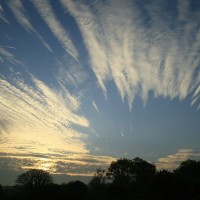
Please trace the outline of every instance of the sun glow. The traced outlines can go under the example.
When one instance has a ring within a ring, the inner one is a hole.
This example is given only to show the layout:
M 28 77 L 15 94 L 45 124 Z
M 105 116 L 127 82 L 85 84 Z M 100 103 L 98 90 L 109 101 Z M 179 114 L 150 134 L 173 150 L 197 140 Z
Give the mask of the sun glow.
M 39 158 L 33 167 L 30 168 L 45 170 L 45 171 L 54 172 L 55 170 L 55 164 L 51 159 L 45 158 Z M 27 170 L 27 167 L 26 168 Z

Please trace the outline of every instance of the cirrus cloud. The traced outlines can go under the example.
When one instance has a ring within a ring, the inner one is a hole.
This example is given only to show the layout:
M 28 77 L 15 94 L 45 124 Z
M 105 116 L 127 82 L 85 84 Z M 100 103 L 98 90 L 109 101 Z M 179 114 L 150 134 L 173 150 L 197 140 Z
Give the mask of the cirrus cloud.
M 195 151 L 192 149 L 179 149 L 177 153 L 166 156 L 166 157 L 161 158 L 160 157 L 156 163 L 157 168 L 160 169 L 174 169 L 178 167 L 180 163 L 188 159 L 195 158 L 195 159 L 199 159 L 200 157 L 200 153 Z
M 37 9 L 39 13 L 43 19 L 45 21 L 52 32 L 56 37 L 63 47 L 67 53 L 69 53 L 73 58 L 77 60 L 78 58 L 78 53 L 69 35 L 66 31 L 65 29 L 57 19 L 55 14 L 48 0 L 35 0 L 33 1 L 32 1 L 34 5 Z
M 5 166 L 13 170 L 23 170 L 33 168 L 38 168 L 48 170 L 55 174 L 64 174 L 76 176 L 80 175 L 91 176 L 94 170 L 101 166 L 106 166 L 114 159 L 113 157 L 97 155 L 91 155 L 87 143 L 87 134 L 77 131 L 73 127 L 73 125 L 77 125 L 80 127 L 84 127 L 89 130 L 90 124 L 88 119 L 78 113 L 81 107 L 81 98 L 70 93 L 66 87 L 62 82 L 58 82 L 57 87 L 50 87 L 46 84 L 29 73 L 29 79 L 32 83 L 31 85 L 26 83 L 26 81 L 18 76 L 11 80 L 6 79 L 2 76 L 0 76 L 0 122 L 1 136 L 0 144 L 1 152 L 0 156 Z
M 189 12 L 191 1 L 177 1 L 172 11 L 172 15 L 167 15 L 165 8 L 169 3 L 157 1 L 149 2 L 140 10 L 140 3 L 127 0 L 125 1 L 99 1 L 92 6 L 88 5 L 81 1 L 61 0 L 62 5 L 74 17 L 81 32 L 87 49 L 89 54 L 90 63 L 93 71 L 104 94 L 107 94 L 106 82 L 113 80 L 123 101 L 126 97 L 131 110 L 136 94 L 139 94 L 145 103 L 148 98 L 148 93 L 152 90 L 155 96 L 162 96 L 172 98 L 178 98 L 182 100 L 196 90 L 200 83 L 200 73 L 196 74 L 199 69 L 200 58 L 198 57 L 200 46 L 199 16 L 198 11 Z

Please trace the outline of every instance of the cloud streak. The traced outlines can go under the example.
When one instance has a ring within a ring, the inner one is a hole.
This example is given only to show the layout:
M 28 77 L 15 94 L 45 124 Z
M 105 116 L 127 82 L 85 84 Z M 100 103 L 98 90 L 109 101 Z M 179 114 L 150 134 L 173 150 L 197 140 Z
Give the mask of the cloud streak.
M 13 64 L 19 64 L 20 62 L 20 61 L 16 59 L 15 55 L 8 51 L 8 49 L 7 51 L 5 47 L 1 47 L 0 45 L 0 62 L 4 62 L 7 61 Z
M 61 44 L 67 53 L 69 53 L 74 59 L 78 60 L 78 52 L 71 39 L 68 33 L 67 33 L 65 29 L 57 19 L 55 14 L 51 6 L 48 1 L 44 0 L 36 0 L 32 1 L 34 5 L 37 9 L 39 13 L 50 29 L 55 36 Z
M 156 165 L 158 169 L 174 169 L 178 167 L 180 163 L 188 159 L 195 158 L 195 159 L 200 157 L 200 153 L 198 152 L 196 152 L 192 149 L 179 149 L 177 153 L 169 155 L 165 157 L 161 158 L 158 159 L 158 162 L 156 162 Z
M 0 120 L 5 120 L 10 123 L 8 125 L 9 134 L 5 134 L 1 135 L 1 152 L 15 152 L 17 147 L 25 147 L 27 152 L 42 152 L 46 153 L 54 149 L 54 151 L 62 151 L 87 153 L 88 151 L 86 145 L 83 141 L 87 136 L 76 131 L 70 128 L 71 124 L 76 124 L 85 127 L 89 127 L 89 122 L 86 118 L 75 113 L 77 112 L 80 106 L 80 102 L 75 96 L 70 94 L 67 89 L 58 90 L 50 88 L 41 81 L 34 77 L 32 77 L 32 82 L 34 83 L 34 87 L 25 84 L 23 80 L 15 79 L 15 85 L 0 77 L 0 91 L 1 95 L 0 100 Z M 4 113 L 7 113 L 5 117 Z
M 94 170 L 101 166 L 107 166 L 114 158 L 107 156 L 95 156 L 90 154 L 90 151 L 87 145 L 87 139 L 88 135 L 80 131 L 76 131 L 72 126 L 75 125 L 89 130 L 90 124 L 88 120 L 83 116 L 78 114 L 81 107 L 80 97 L 70 93 L 66 87 L 62 82 L 58 82 L 53 88 L 43 82 L 29 73 L 29 79 L 31 82 L 31 86 L 18 76 L 11 80 L 0 75 L 0 127 L 1 131 L 0 150 L 1 148 L 0 158 L 4 160 L 7 167 L 13 170 L 26 170 L 31 168 L 35 168 L 49 170 L 55 174 L 82 175 L 91 176 Z
M 42 154 L 32 154 L 28 155 L 23 153 L 19 154 L 10 153 L 10 154 L 5 153 L 1 153 L 0 156 L 3 161 L 8 168 L 13 169 L 17 171 L 19 170 L 40 169 L 50 171 L 51 174 L 63 174 L 73 176 L 93 176 L 94 171 L 98 168 L 104 168 L 108 167 L 111 162 L 115 160 L 114 158 L 107 156 L 97 156 L 85 154 L 77 154 L 73 153 L 67 154 L 58 153 L 54 154 L 48 154 L 45 156 Z
M 2 6 L 0 4 L 0 19 L 7 23 L 8 24 L 10 24 L 8 20 L 4 17 L 4 11 Z
M 67 56 L 66 54 L 61 58 L 63 59 L 57 60 L 58 73 L 57 74 L 57 80 L 61 85 L 65 85 L 69 84 L 74 86 L 77 88 L 82 84 L 88 79 L 89 75 L 85 69 L 84 71 L 84 69 L 80 62 L 76 62 L 75 60 L 70 58 L 70 56 Z
M 53 52 L 50 46 L 49 45 L 38 32 L 33 26 L 30 21 L 25 9 L 21 1 L 22 0 L 17 0 L 15 1 L 9 1 L 9 6 L 12 11 L 18 22 L 26 31 L 30 33 L 31 32 L 35 33 L 36 35 L 45 47 L 51 52 Z
M 196 76 L 196 71 L 199 71 L 199 67 L 200 59 L 198 53 L 200 48 L 199 44 L 200 40 L 199 21 L 198 11 L 189 12 L 191 1 L 177 1 L 177 9 L 171 11 L 173 15 L 168 15 L 165 10 L 169 3 L 153 2 L 144 5 L 142 11 L 138 2 L 128 1 L 112 1 L 98 2 L 92 6 L 87 5 L 80 1 L 61 0 L 63 7 L 68 10 L 75 19 L 82 34 L 89 56 L 91 66 L 100 86 L 105 94 L 107 93 L 106 83 L 112 80 L 115 84 L 123 101 L 126 98 L 131 109 L 136 95 L 140 95 L 144 102 L 147 101 L 149 92 L 152 91 L 156 97 L 159 96 L 167 97 L 171 99 L 178 98 L 182 100 L 196 90 L 200 83 L 199 75 Z
M 95 110 L 99 113 L 100 113 L 100 112 L 94 100 L 93 102 L 92 100 L 92 104 Z
M 200 103 L 197 102 L 200 100 L 200 84 L 195 91 L 192 97 L 191 105 L 194 106 L 192 105 L 198 104 L 198 109 L 200 109 Z

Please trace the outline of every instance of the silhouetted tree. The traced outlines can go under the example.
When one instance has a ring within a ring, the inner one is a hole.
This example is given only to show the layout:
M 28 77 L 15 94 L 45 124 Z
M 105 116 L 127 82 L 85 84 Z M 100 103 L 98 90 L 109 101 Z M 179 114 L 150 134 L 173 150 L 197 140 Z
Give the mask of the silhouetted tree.
M 133 172 L 133 165 L 132 160 L 123 158 L 125 159 L 118 159 L 117 161 L 113 161 L 110 165 L 108 169 L 107 175 L 108 179 L 112 181 L 113 183 L 118 184 L 127 184 L 135 180 L 135 178 Z
M 124 195 L 124 196 L 120 197 L 119 198 L 120 194 L 116 195 L 119 197 L 112 197 L 115 198 L 121 199 L 126 198 L 136 198 L 143 195 L 142 192 L 146 194 L 147 194 L 150 189 L 151 191 L 152 182 L 154 177 L 156 173 L 156 167 L 152 164 L 140 158 L 136 157 L 135 159 L 120 159 L 116 161 L 112 162 L 108 169 L 107 175 L 108 179 L 110 179 L 114 185 L 110 187 L 110 192 L 114 194 L 115 195 L 121 191 Z M 130 194 L 129 196 L 125 196 L 125 193 L 126 194 Z
M 91 180 L 89 184 L 93 187 L 99 186 L 100 185 L 105 184 L 106 178 L 106 171 L 100 168 L 98 168 L 94 174 L 94 175 Z
M 2 185 L 0 183 L 0 196 L 1 196 L 3 192 Z
M 25 187 L 30 190 L 40 188 L 45 186 L 53 182 L 53 180 L 51 176 L 47 171 L 35 169 L 33 169 L 19 175 L 16 181 L 16 183 Z
M 188 199 L 192 200 L 195 199 L 200 199 L 200 161 L 191 160 L 187 160 L 183 162 L 182 162 L 179 167 L 175 170 L 174 171 L 175 176 L 177 180 L 177 192 L 178 192 L 181 199 Z
M 76 180 L 78 181 L 72 181 L 66 184 L 62 184 L 61 187 L 60 193 L 61 199 L 79 200 L 87 200 L 89 197 L 89 191 L 88 186 L 84 183 L 80 181 Z
M 176 185 L 175 178 L 173 173 L 169 171 L 164 169 L 156 173 L 156 175 L 154 179 L 154 189 L 153 191 L 154 199 L 163 200 L 170 200 L 177 199 L 176 192 Z
M 39 193 L 39 195 L 40 199 L 44 200 L 49 199 L 47 200 L 54 199 L 60 199 L 60 185 L 54 184 L 56 183 L 52 183 L 50 184 L 49 184 L 42 188 L 42 189 Z M 37 195 L 37 200 L 38 200 L 38 196 Z
M 116 161 L 112 162 L 108 169 L 107 175 L 108 179 L 112 180 L 114 184 L 115 183 L 126 184 L 135 182 L 141 184 L 151 180 L 155 175 L 156 171 L 156 167 L 152 164 L 140 158 L 136 157 L 136 158 L 132 160 L 128 159 L 120 159 Z
M 183 161 L 175 171 L 174 169 L 175 174 L 180 175 L 184 174 L 184 178 L 191 179 L 200 179 L 200 161 L 191 160 L 189 159 L 190 160 Z
M 156 172 L 156 169 L 154 165 L 140 158 L 131 159 L 123 159 L 119 159 L 111 163 L 107 171 L 98 168 L 88 186 L 80 181 L 75 181 L 60 185 L 53 184 L 52 178 L 48 172 L 41 170 L 31 170 L 19 175 L 16 181 L 17 186 L 6 186 L 2 187 L 2 193 L 0 184 L 0 199 L 5 200 L 13 199 L 20 200 L 27 200 L 59 199 L 82 200 L 178 200 L 200 200 L 200 161 L 188 160 L 182 162 L 178 168 L 173 171 L 163 170 Z M 107 181 L 109 177 L 110 181 Z
M 106 171 L 100 168 L 98 168 L 94 174 L 94 175 L 89 183 L 89 184 L 91 191 L 91 199 L 98 200 L 102 200 L 106 199 L 107 194 L 107 190 L 106 175 Z

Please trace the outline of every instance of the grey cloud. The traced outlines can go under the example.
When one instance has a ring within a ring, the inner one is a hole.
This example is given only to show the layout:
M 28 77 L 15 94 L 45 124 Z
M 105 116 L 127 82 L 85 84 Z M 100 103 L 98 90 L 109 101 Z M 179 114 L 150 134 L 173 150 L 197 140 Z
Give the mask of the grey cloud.
M 53 174 L 59 174 L 76 175 L 91 176 L 97 168 L 101 167 L 102 168 L 106 168 L 110 164 L 113 159 L 114 158 L 103 156 L 95 156 L 87 154 L 78 155 L 74 154 L 70 155 L 70 156 L 62 154 L 55 154 L 57 155 L 49 154 L 44 155 L 40 154 L 32 154 L 28 155 L 25 153 L 0 153 L 0 157 L 3 162 L 0 164 L 5 166 L 3 167 L 8 167 L 8 168 L 16 171 L 21 170 L 34 169 L 32 168 L 40 169 L 44 169 L 49 171 Z
M 56 168 L 56 172 L 62 174 L 67 174 L 71 175 L 76 174 L 76 175 L 81 174 L 79 175 L 85 174 L 85 176 L 90 175 L 92 175 L 95 171 L 96 169 L 100 167 L 101 166 L 94 165 L 90 165 L 90 164 L 83 166 L 78 165 L 80 164 L 73 164 L 61 163 L 57 163 Z

